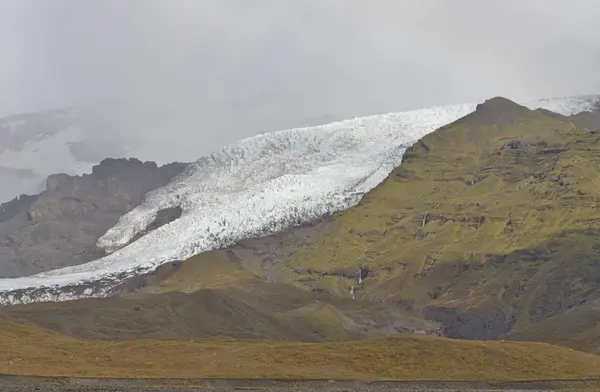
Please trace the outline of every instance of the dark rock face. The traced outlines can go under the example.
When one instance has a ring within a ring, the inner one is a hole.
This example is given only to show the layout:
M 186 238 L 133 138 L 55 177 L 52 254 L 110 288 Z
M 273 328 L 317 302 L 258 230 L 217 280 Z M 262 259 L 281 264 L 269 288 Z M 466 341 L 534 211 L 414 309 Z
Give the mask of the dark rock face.
M 8 202 L 4 203 L 0 205 L 0 222 L 8 221 L 18 215 L 20 212 L 28 210 L 32 203 L 37 200 L 37 196 L 22 195 Z
M 483 340 L 491 340 L 500 339 L 506 337 L 510 331 L 513 321 L 508 318 L 500 308 L 489 307 L 486 311 L 478 310 L 468 311 L 450 308 L 428 307 L 424 309 L 424 315 L 426 319 L 433 320 L 441 323 L 443 327 L 441 333 L 446 337 L 458 339 Z
M 165 185 L 184 170 L 186 163 L 173 163 L 159 167 L 153 162 L 142 162 L 136 159 L 106 159 L 94 167 L 91 174 L 80 176 L 71 176 L 64 174 L 50 175 L 47 180 L 47 190 L 36 196 L 22 196 L 0 206 L 0 277 L 18 277 L 67 266 L 81 264 L 103 256 L 103 251 L 96 247 L 96 241 L 111 227 L 116 224 L 120 216 L 132 209 L 143 201 L 145 193 Z M 170 218 L 173 212 L 164 217 L 160 215 L 162 220 Z
M 158 211 L 156 216 L 154 220 L 147 226 L 145 230 L 141 231 L 134 236 L 128 243 L 128 244 L 136 241 L 150 232 L 155 230 L 179 218 L 183 211 L 179 205 L 175 207 L 165 208 Z
M 160 265 L 154 270 L 147 273 L 139 274 L 131 278 L 125 279 L 118 285 L 108 290 L 107 294 L 112 295 L 123 295 L 142 290 L 144 288 L 155 285 L 166 280 L 181 268 L 184 263 L 181 261 L 175 261 Z
M 509 149 L 521 149 L 525 146 L 523 142 L 519 140 L 513 140 L 513 141 L 506 143 L 502 148 L 502 150 Z

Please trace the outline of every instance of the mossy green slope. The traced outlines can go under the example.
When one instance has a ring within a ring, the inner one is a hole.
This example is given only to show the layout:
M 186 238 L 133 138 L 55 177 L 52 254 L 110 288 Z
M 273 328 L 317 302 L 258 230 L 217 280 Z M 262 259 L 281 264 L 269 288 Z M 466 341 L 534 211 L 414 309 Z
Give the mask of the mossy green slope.
M 331 291 L 348 296 L 351 285 L 360 298 L 397 300 L 417 304 L 428 317 L 445 322 L 449 335 L 471 338 L 497 338 L 520 328 L 526 328 L 570 308 L 581 306 L 600 293 L 600 208 L 600 134 L 580 124 L 575 117 L 565 117 L 542 110 L 533 111 L 501 98 L 494 98 L 479 106 L 475 112 L 426 136 L 406 152 L 401 165 L 379 186 L 368 194 L 359 205 L 335 216 L 333 229 L 308 248 L 290 258 L 288 263 L 305 287 L 328 285 Z M 369 274 L 360 285 L 355 278 L 360 267 Z M 349 279 L 337 279 L 343 273 Z

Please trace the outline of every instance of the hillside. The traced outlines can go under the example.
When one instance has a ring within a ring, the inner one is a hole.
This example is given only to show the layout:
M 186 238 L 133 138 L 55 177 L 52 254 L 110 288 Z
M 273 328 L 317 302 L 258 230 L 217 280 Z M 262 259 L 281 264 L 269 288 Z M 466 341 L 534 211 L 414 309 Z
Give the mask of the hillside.
M 533 111 L 498 97 L 485 102 L 475 112 L 424 137 L 404 155 L 402 164 L 379 186 L 365 197 L 358 206 L 335 215 L 332 230 L 286 262 L 304 287 L 322 287 L 337 293 L 346 293 L 353 284 L 359 298 L 408 301 L 427 318 L 442 322 L 446 336 L 475 339 L 500 338 L 551 321 L 554 316 L 568 310 L 578 317 L 591 317 L 597 321 L 597 308 L 582 307 L 599 296 L 600 274 L 597 252 L 600 247 L 600 212 L 597 208 L 600 198 L 600 121 L 593 115 L 566 117 L 542 110 Z M 361 266 L 367 275 L 360 286 L 355 279 L 338 279 L 341 274 L 355 276 Z M 528 338 L 544 338 L 531 332 Z M 586 326 L 576 333 L 586 333 Z
M 378 301 L 356 301 L 346 298 L 338 298 L 319 291 L 308 292 L 287 284 L 265 281 L 245 268 L 233 251 L 216 251 L 202 254 L 183 263 L 174 263 L 161 266 L 154 273 L 127 280 L 116 289 L 116 297 L 0 307 L 0 319 L 37 324 L 58 332 L 87 339 L 111 340 L 116 339 L 195 339 L 225 337 L 241 339 L 262 339 L 322 342 L 384 336 L 428 330 L 435 326 L 428 325 L 419 316 L 390 304 L 383 304 Z
M 336 343 L 304 343 L 260 341 L 208 340 L 197 341 L 155 340 L 133 340 L 111 341 L 82 340 L 36 327 L 2 322 L 0 372 L 6 374 L 57 376 L 183 378 L 353 379 L 358 380 L 394 379 L 399 380 L 475 380 L 498 381 L 521 380 L 553 380 L 598 377 L 600 373 L 600 361 L 598 357 L 559 347 L 538 343 L 492 342 L 471 342 L 429 337 L 404 337 Z
M 356 205 L 365 194 L 381 183 L 392 170 L 399 165 L 405 150 L 421 137 L 473 111 L 477 104 L 457 104 L 350 119 L 325 125 L 267 133 L 241 140 L 195 161 L 179 176 L 168 184 L 145 195 L 144 201 L 123 216 L 96 243 L 107 255 L 84 264 L 56 269 L 30 276 L 13 279 L 0 279 L 0 304 L 70 299 L 105 295 L 123 280 L 151 271 L 161 264 L 182 260 L 204 251 L 226 248 L 246 239 L 269 235 L 301 226 Z M 600 96 L 588 95 L 537 100 L 526 103 L 527 107 L 550 109 L 566 115 L 593 109 L 600 101 Z

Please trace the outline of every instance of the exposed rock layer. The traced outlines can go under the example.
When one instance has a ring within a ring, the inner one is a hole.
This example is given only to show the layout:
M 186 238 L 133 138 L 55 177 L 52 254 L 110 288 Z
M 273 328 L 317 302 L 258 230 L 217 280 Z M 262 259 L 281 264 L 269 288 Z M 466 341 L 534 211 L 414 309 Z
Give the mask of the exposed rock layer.
M 91 174 L 80 176 L 72 176 L 65 174 L 50 175 L 47 180 L 47 190 L 36 196 L 24 196 L 0 205 L 0 277 L 19 277 L 66 266 L 81 264 L 103 256 L 103 251 L 96 247 L 96 240 L 118 221 L 119 217 L 143 201 L 145 193 L 164 185 L 183 170 L 186 164 L 182 163 L 173 163 L 159 167 L 153 162 L 142 162 L 136 159 L 106 159 L 94 167 Z

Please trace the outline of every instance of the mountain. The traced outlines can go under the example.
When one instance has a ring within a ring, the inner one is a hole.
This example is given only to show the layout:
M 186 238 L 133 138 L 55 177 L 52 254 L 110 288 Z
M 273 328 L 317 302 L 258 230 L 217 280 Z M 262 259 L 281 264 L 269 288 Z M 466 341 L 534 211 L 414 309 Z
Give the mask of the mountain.
M 82 296 L 103 296 L 104 292 L 124 279 L 153 269 L 165 262 L 184 259 L 203 251 L 230 246 L 243 239 L 262 236 L 306 223 L 357 204 L 365 193 L 378 185 L 401 161 L 403 152 L 419 138 L 448 123 L 468 114 L 476 108 L 476 104 L 463 104 L 361 118 L 320 126 L 282 131 L 248 138 L 200 159 L 188 167 L 184 173 L 166 186 L 148 194 L 144 202 L 125 215 L 97 242 L 109 255 L 89 263 L 51 271 L 20 279 L 0 280 L 3 302 L 63 299 Z M 593 109 L 598 103 L 598 96 L 582 96 L 532 102 L 527 106 L 556 110 L 565 115 Z M 182 209 L 179 218 L 154 230 L 157 216 L 168 215 L 174 209 Z M 18 289 L 18 297 L 8 293 Z
M 335 215 L 331 230 L 284 262 L 290 278 L 308 288 L 320 288 L 349 296 L 348 289 L 354 284 L 356 297 L 373 300 L 402 301 L 429 320 L 441 323 L 444 336 L 472 339 L 495 339 L 510 338 L 548 341 L 599 352 L 600 337 L 597 333 L 600 293 L 600 267 L 597 256 L 600 217 L 598 213 L 600 169 L 600 116 L 564 116 L 542 110 L 532 110 L 497 97 L 482 104 L 472 113 L 422 138 L 404 154 L 402 163 L 384 182 L 362 199 L 360 205 Z M 361 284 L 336 278 L 341 275 L 355 276 L 359 268 L 368 272 Z
M 150 191 L 165 185 L 180 173 L 187 165 L 183 163 L 174 163 L 159 167 L 153 162 L 142 162 L 136 159 L 104 159 L 100 164 L 93 167 L 90 174 L 79 176 L 71 176 L 67 174 L 57 174 L 47 177 L 46 191 L 34 196 L 22 196 L 0 205 L 0 277 L 12 277 L 25 276 L 66 266 L 81 264 L 102 257 L 105 253 L 95 245 L 99 237 L 118 222 L 119 217 L 141 203 L 145 194 Z
M 234 247 L 202 256 L 236 260 L 234 270 L 253 277 L 258 291 L 271 292 L 261 281 L 279 283 L 322 294 L 320 312 L 334 313 L 356 325 L 377 325 L 365 334 L 385 334 L 382 323 L 394 331 L 438 330 L 447 336 L 476 339 L 499 338 L 524 332 L 565 308 L 592 303 L 595 284 L 593 260 L 581 259 L 579 268 L 541 263 L 559 249 L 568 261 L 576 224 L 563 242 L 565 224 L 579 216 L 594 217 L 584 206 L 593 204 L 595 126 L 600 124 L 595 112 L 579 113 L 579 109 L 594 109 L 599 97 L 581 97 L 542 101 L 546 108 L 534 110 L 499 97 L 478 105 L 460 105 L 357 119 L 321 126 L 261 135 L 240 142 L 187 166 L 178 164 L 162 168 L 137 161 L 107 160 L 86 177 L 50 176 L 47 191 L 36 197 L 15 199 L 2 224 L 8 239 L 2 254 L 23 253 L 3 264 L 24 275 L 36 269 L 46 271 L 23 279 L 3 279 L 3 302 L 12 303 L 67 299 L 134 291 L 158 265 L 168 265 L 212 249 Z M 389 308 L 361 314 L 333 299 L 353 297 L 371 301 L 401 301 L 407 313 L 392 317 Z M 188 283 L 196 289 L 213 288 L 204 274 L 190 274 L 196 280 Z M 280 315 L 298 308 L 295 302 L 282 307 Z M 519 217 L 523 208 L 532 219 L 525 224 Z M 336 328 L 329 335 L 343 336 L 348 328 Z M 251 306 L 269 308 L 268 302 L 258 301 Z M 566 273 L 572 285 L 556 279 Z M 530 284 L 537 292 L 523 298 Z M 163 285 L 172 272 L 153 283 Z M 243 298 L 249 294 L 227 293 L 233 298 Z M 177 283 L 171 290 L 190 291 Z M 430 133 L 439 124 L 447 124 L 451 118 L 454 122 Z M 560 108 L 567 116 L 547 110 Z M 71 267 L 51 269 L 65 262 Z M 308 326 L 315 320 L 302 316 Z M 87 263 L 104 252 L 108 255 Z M 538 206 L 535 213 L 525 206 Z
M 165 168 L 123 160 L 118 165 L 145 166 L 154 187 L 159 179 L 169 183 L 140 197 L 141 189 L 135 186 L 136 201 L 115 203 L 130 209 L 95 244 L 110 254 L 92 262 L 15 279 L 3 279 L 2 302 L 15 305 L 0 307 L 1 344 L 0 371 L 12 374 L 118 377 L 244 377 L 443 380 L 547 380 L 599 377 L 600 340 L 599 222 L 600 146 L 600 97 L 581 97 L 521 105 L 499 96 L 478 104 L 352 120 L 320 127 L 294 130 L 247 139 L 185 167 L 178 164 Z M 51 176 L 46 193 L 13 200 L 1 216 L 10 221 L 26 210 L 30 221 L 38 215 L 30 207 L 47 197 L 47 211 L 67 194 L 44 196 L 75 183 L 98 183 L 98 169 L 87 177 Z M 198 373 L 197 361 L 219 363 Z M 122 166 L 115 174 L 136 183 Z M 67 225 L 86 219 L 95 223 L 99 217 L 82 215 Z M 95 190 L 98 203 L 112 200 Z M 558 344 L 593 354 L 547 344 Z

